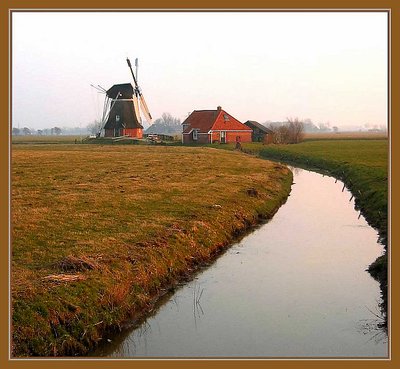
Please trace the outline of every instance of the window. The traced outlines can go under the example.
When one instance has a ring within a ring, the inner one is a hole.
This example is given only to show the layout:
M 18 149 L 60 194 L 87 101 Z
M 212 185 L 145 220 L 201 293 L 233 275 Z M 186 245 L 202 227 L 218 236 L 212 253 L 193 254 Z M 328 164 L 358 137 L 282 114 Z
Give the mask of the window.
M 229 121 L 229 116 L 226 114 L 224 114 L 224 121 Z
M 116 115 L 116 122 L 119 122 L 120 120 L 120 116 L 118 115 Z
M 193 140 L 197 140 L 198 138 L 198 130 L 193 130 Z

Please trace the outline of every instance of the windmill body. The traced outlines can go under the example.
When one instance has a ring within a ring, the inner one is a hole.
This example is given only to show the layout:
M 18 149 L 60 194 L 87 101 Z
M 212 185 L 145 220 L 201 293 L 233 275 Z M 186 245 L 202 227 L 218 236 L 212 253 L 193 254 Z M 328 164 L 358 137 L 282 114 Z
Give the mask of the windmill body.
M 134 92 L 133 87 L 130 83 L 113 85 L 106 93 L 107 98 L 111 100 L 109 113 L 105 122 L 104 129 L 104 137 L 111 137 L 128 136 L 134 138 L 142 138 L 143 134 L 143 127 L 139 121 L 140 119 L 135 112 L 133 94 Z

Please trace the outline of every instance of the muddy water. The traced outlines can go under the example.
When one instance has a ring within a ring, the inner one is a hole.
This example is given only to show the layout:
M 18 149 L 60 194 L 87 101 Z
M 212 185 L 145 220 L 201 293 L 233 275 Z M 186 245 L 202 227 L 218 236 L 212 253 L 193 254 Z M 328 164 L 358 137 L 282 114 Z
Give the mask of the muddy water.
M 270 222 L 260 227 L 232 247 L 211 266 L 198 275 L 195 279 L 178 290 L 150 317 L 139 327 L 116 338 L 94 355 L 99 356 L 132 357 L 386 357 L 388 353 L 388 340 L 385 333 L 377 327 L 378 323 L 380 293 L 378 284 L 364 269 L 382 253 L 382 246 L 377 243 L 377 234 L 355 210 L 351 194 L 345 189 L 342 193 L 343 184 L 333 178 L 294 168 L 294 183 L 288 202 L 282 206 Z

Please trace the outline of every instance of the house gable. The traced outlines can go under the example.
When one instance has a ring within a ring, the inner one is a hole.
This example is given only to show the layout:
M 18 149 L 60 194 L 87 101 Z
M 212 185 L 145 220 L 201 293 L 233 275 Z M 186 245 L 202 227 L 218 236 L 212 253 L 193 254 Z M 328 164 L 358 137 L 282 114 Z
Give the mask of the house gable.
M 226 112 L 225 111 L 221 109 L 214 123 L 211 128 L 211 131 L 251 131 L 251 129 Z

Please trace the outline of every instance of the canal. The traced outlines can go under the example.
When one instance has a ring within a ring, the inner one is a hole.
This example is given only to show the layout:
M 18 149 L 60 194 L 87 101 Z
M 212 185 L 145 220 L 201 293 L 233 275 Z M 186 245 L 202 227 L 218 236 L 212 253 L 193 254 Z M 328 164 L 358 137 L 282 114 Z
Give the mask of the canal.
M 138 327 L 123 332 L 96 351 L 93 356 L 128 357 L 194 357 L 245 358 L 352 357 L 357 358 L 388 357 L 388 339 L 384 330 L 380 328 L 381 314 L 379 309 L 380 293 L 379 285 L 365 270 L 384 250 L 378 242 L 378 234 L 354 208 L 354 200 L 343 184 L 333 178 L 293 167 L 294 182 L 289 198 L 269 222 L 257 228 L 229 249 L 209 267 L 164 299 L 151 316 Z

